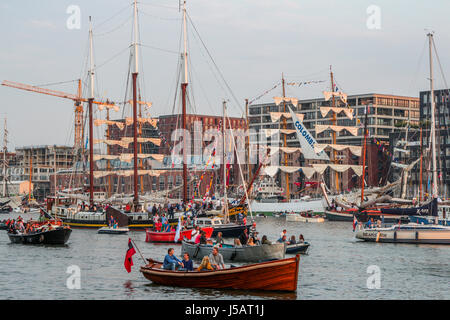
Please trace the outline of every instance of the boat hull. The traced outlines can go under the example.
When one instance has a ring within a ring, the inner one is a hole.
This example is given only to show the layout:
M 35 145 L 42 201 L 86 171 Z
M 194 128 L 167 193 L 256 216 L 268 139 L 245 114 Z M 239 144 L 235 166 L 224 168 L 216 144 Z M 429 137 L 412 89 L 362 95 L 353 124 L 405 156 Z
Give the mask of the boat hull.
M 291 222 L 297 222 L 316 223 L 321 223 L 325 221 L 326 220 L 322 217 L 305 217 L 298 214 L 286 214 L 286 221 Z
M 266 262 L 239 267 L 212 271 L 200 271 L 188 272 L 172 271 L 161 269 L 161 263 L 151 263 L 140 269 L 145 278 L 157 284 L 171 286 L 195 288 L 230 289 L 253 290 L 278 291 L 296 291 L 297 289 L 299 266 L 300 257 L 298 254 L 296 257 L 280 260 Z
M 108 225 L 105 220 L 86 220 L 66 218 L 62 218 L 62 221 L 67 225 L 73 228 L 80 228 L 97 229 L 109 226 Z M 144 230 L 147 228 L 153 228 L 153 220 L 133 220 L 127 227 L 131 230 Z M 176 226 L 178 222 L 178 219 L 169 219 L 169 225 Z
M 256 262 L 273 259 L 281 259 L 285 258 L 285 243 L 275 243 L 269 245 L 269 244 L 250 246 L 235 247 L 226 245 L 218 249 L 222 255 L 225 262 Z M 204 256 L 208 256 L 212 251 L 214 245 L 200 245 L 185 241 L 182 241 L 181 253 L 188 252 L 190 256 L 194 260 L 201 260 Z
M 102 227 L 104 228 L 100 228 L 98 231 L 99 234 L 124 234 L 128 233 L 129 229 L 127 228 L 115 228 L 117 229 L 106 227 Z
M 302 243 L 289 245 L 286 246 L 285 254 L 306 254 L 310 246 L 311 245 L 307 242 Z
M 244 229 L 250 230 L 251 225 L 222 225 L 218 226 L 214 226 L 213 228 L 214 228 L 213 232 L 211 236 L 213 237 L 217 236 L 220 231 L 222 233 L 222 237 L 227 238 L 231 237 L 236 238 L 240 236 L 243 233 Z
M 400 220 L 403 224 L 409 222 L 408 216 L 391 215 L 372 212 L 367 214 L 368 218 L 372 218 L 375 220 L 383 220 L 384 216 L 384 223 L 396 223 Z M 327 220 L 332 221 L 345 221 L 352 222 L 355 214 L 344 211 L 326 211 L 325 213 Z M 356 213 L 358 211 L 353 211 Z
M 43 232 L 39 232 L 27 234 L 14 234 L 8 233 L 8 237 L 12 243 L 31 244 L 65 244 L 68 240 L 72 231 L 71 229 L 67 228 L 59 228 L 57 229 Z

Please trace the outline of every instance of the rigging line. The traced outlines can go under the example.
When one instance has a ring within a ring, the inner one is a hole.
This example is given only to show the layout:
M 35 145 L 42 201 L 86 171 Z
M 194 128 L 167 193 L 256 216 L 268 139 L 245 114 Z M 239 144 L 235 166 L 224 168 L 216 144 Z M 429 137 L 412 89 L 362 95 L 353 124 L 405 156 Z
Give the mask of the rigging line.
M 145 47 L 157 50 L 166 52 L 175 54 L 179 54 L 179 52 L 167 49 L 160 48 L 148 45 L 142 44 L 138 44 L 139 46 L 144 47 Z
M 447 97 L 450 91 L 446 80 L 440 60 L 435 43 L 433 38 L 432 37 L 433 46 L 435 50 L 435 54 L 437 59 L 441 74 L 441 75 L 443 79 L 445 88 L 448 88 L 441 91 L 447 91 Z M 447 116 L 448 114 L 448 108 L 444 108 L 444 112 Z M 444 125 L 447 126 L 445 122 L 445 118 L 447 117 L 444 117 Z
M 413 77 L 412 78 L 408 88 L 408 92 L 411 89 L 416 82 L 418 77 L 418 74 L 420 70 L 420 66 L 424 55 L 428 40 L 426 39 L 425 38 L 424 43 L 421 53 L 417 62 L 416 69 Z
M 212 61 L 223 81 L 230 92 L 235 101 L 236 104 L 241 111 L 242 112 L 244 113 L 245 112 L 238 101 L 238 100 L 231 89 L 217 65 L 211 55 L 211 54 L 207 48 L 201 37 L 192 20 L 190 17 L 190 15 L 186 13 L 187 16 L 189 20 L 200 40 L 208 55 Z
M 182 19 L 180 18 L 164 18 L 153 15 L 146 12 L 142 10 L 140 10 L 140 12 L 147 16 L 160 20 L 171 21 L 175 21 L 173 20 L 179 21 Z
M 111 20 L 118 15 L 126 10 L 129 10 L 129 7 L 133 5 L 132 4 L 128 4 L 128 5 L 124 7 L 119 11 L 115 14 L 100 23 L 93 28 L 93 30 L 95 30 L 97 29 L 101 26 L 107 22 Z
M 248 104 L 250 105 L 251 104 L 257 100 L 258 100 L 264 96 L 278 87 L 281 83 L 281 81 L 279 81 L 271 88 L 266 90 L 262 93 L 251 99 Z
M 132 16 L 131 14 L 130 16 L 128 16 L 126 20 L 122 23 L 116 27 L 106 32 L 97 34 L 93 34 L 93 36 L 97 37 L 101 37 L 112 33 L 123 27 L 125 25 L 131 20 Z
M 126 48 L 125 48 L 119 52 L 115 55 L 108 59 L 102 63 L 98 65 L 95 66 L 94 70 L 96 70 L 100 68 L 106 64 L 110 62 L 126 51 L 130 48 L 130 46 Z
M 222 91 L 225 93 L 226 93 L 226 89 L 225 89 L 220 81 L 217 77 L 217 76 L 212 67 L 210 63 L 207 58 L 201 50 L 199 50 L 202 56 L 206 63 L 206 64 L 210 70 L 212 75 L 213 75 Z M 199 45 L 200 47 L 200 44 L 196 38 L 194 38 L 197 42 Z
M 164 5 L 154 4 L 152 3 L 139 1 L 140 4 L 152 6 L 165 8 L 179 10 L 179 8 L 177 7 L 166 6 Z

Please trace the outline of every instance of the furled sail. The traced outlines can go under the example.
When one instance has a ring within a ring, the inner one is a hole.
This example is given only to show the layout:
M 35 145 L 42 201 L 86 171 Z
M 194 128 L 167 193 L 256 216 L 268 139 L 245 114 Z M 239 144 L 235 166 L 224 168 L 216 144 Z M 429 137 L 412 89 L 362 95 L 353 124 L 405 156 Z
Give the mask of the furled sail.
M 320 109 L 322 117 L 326 117 L 327 114 L 331 111 L 338 114 L 342 112 L 351 120 L 353 120 L 353 112 L 354 110 L 350 108 L 340 107 L 333 107 L 322 106 Z
M 346 130 L 351 134 L 355 136 L 359 135 L 358 134 L 358 127 L 345 126 L 329 125 L 321 125 L 317 124 L 315 127 L 316 133 L 318 134 L 328 129 L 330 129 L 336 132 L 339 132 L 343 130 Z
M 273 97 L 274 100 L 277 106 L 281 104 L 280 103 L 284 101 L 286 102 L 290 102 L 295 106 L 299 105 L 298 104 L 298 100 L 297 98 L 283 97 Z
M 286 112 L 270 112 L 270 114 L 272 122 L 277 122 L 283 117 L 287 119 L 289 119 L 293 116 L 290 113 Z M 300 113 L 295 114 L 297 115 L 298 119 L 300 119 L 300 121 L 303 121 L 304 117 L 304 114 Z

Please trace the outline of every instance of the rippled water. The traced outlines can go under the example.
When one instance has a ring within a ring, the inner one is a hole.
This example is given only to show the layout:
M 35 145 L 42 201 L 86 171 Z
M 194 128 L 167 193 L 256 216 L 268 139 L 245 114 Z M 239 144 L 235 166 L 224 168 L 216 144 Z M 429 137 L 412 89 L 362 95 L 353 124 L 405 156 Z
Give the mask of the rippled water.
M 284 218 L 256 218 L 259 235 L 267 234 L 270 240 L 276 240 L 282 229 L 287 229 L 289 236 L 303 234 L 311 244 L 309 254 L 301 257 L 298 289 L 296 293 L 273 293 L 202 289 L 175 288 L 152 284 L 141 275 L 137 268 L 143 263 L 138 252 L 133 258 L 135 264 L 131 273 L 127 273 L 123 266 L 128 237 L 133 239 L 145 257 L 152 257 L 162 260 L 169 246 L 175 247 L 175 252 L 179 257 L 181 245 L 166 245 L 145 243 L 145 233 L 141 231 L 133 231 L 126 235 L 100 235 L 94 230 L 74 229 L 67 246 L 30 246 L 11 244 L 5 231 L 0 231 L 0 299 L 195 299 L 388 299 L 450 299 L 450 246 L 391 244 L 369 243 L 361 242 L 354 239 L 351 222 L 328 222 L 316 224 L 312 223 L 286 222 Z M 81 270 L 81 290 L 67 289 L 66 282 L 70 274 L 65 272 L 70 265 L 78 265 Z M 377 265 L 381 271 L 381 289 L 367 289 L 368 272 L 367 267 L 371 265 Z

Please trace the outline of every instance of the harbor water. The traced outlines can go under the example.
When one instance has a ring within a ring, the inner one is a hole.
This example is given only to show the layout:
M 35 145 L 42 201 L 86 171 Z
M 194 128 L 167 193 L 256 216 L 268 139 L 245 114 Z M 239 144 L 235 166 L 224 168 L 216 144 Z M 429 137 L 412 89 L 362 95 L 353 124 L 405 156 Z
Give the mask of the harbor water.
M 302 234 L 311 244 L 309 254 L 301 256 L 297 293 L 292 293 L 178 288 L 152 284 L 140 274 L 139 267 L 143 262 L 138 251 L 133 257 L 134 265 L 130 274 L 124 269 L 124 260 L 129 236 L 133 239 L 144 256 L 162 260 L 169 247 L 174 247 L 176 255 L 180 256 L 181 244 L 151 244 L 145 242 L 145 231 L 132 231 L 124 235 L 97 234 L 96 230 L 84 229 L 74 229 L 66 246 L 23 245 L 10 243 L 6 231 L 0 231 L 0 299 L 138 299 L 164 300 L 253 299 L 420 299 L 450 299 L 450 246 L 367 243 L 355 240 L 351 222 L 332 222 L 316 223 L 286 222 L 285 218 L 267 217 L 255 218 L 260 236 L 265 235 L 274 242 L 284 228 L 289 236 Z M 73 288 L 74 269 L 80 270 L 79 279 L 80 289 Z M 21 215 L 27 219 L 30 215 Z

